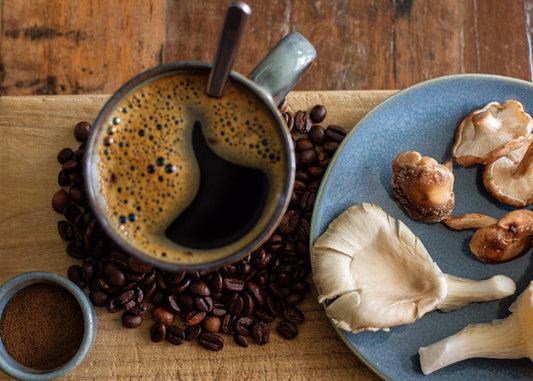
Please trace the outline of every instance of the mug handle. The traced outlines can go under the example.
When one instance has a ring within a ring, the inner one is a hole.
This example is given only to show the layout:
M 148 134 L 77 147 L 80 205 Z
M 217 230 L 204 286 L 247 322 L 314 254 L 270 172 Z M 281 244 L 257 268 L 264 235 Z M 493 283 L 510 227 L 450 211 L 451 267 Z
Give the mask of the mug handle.
M 283 38 L 251 72 L 248 78 L 260 87 L 266 94 L 270 96 L 277 106 L 298 81 L 316 57 L 316 52 L 313 46 L 299 33 L 293 32 Z

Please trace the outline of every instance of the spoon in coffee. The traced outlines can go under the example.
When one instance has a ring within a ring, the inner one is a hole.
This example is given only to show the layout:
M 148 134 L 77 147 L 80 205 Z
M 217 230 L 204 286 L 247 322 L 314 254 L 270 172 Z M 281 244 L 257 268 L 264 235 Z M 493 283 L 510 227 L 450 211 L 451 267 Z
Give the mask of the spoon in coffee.
M 236 57 L 248 18 L 251 13 L 250 7 L 245 2 L 236 2 L 229 5 L 220 39 L 218 44 L 215 59 L 210 74 L 207 86 L 207 95 L 219 98 L 222 96 L 227 80 Z

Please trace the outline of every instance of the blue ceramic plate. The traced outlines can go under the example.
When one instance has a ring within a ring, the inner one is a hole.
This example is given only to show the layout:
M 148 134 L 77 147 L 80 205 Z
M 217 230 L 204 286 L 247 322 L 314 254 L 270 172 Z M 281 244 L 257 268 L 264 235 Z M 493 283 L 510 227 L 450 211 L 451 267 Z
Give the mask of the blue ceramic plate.
M 485 279 L 497 274 L 507 275 L 517 283 L 517 294 L 499 301 L 472 304 L 454 312 L 446 313 L 435 311 L 427 314 L 413 324 L 395 327 L 388 332 L 363 332 L 355 335 L 338 329 L 340 336 L 356 355 L 384 379 L 397 380 L 518 380 L 533 379 L 533 363 L 527 359 L 517 360 L 472 359 L 455 364 L 426 376 L 420 370 L 418 348 L 431 344 L 457 332 L 468 324 L 486 322 L 509 315 L 508 307 L 533 279 L 533 257 L 531 253 L 506 263 L 491 265 L 483 263 L 470 253 L 469 244 L 473 230 L 453 231 L 440 224 L 425 224 L 413 220 L 396 205 L 391 190 L 391 164 L 394 157 L 401 152 L 413 150 L 442 162 L 450 158 L 456 128 L 466 115 L 492 101 L 504 102 L 513 99 L 520 101 L 528 113 L 533 114 L 533 85 L 528 82 L 491 75 L 458 75 L 439 78 L 413 86 L 390 97 L 365 116 L 346 138 L 334 157 L 319 190 L 311 227 L 311 243 L 327 229 L 328 224 L 351 205 L 368 202 L 377 204 L 396 219 L 400 219 L 419 237 L 434 260 L 445 273 L 473 279 Z M 499 218 L 513 209 L 497 202 L 483 189 L 481 166 L 462 168 L 454 164 L 456 204 L 453 215 L 474 212 L 484 213 Z

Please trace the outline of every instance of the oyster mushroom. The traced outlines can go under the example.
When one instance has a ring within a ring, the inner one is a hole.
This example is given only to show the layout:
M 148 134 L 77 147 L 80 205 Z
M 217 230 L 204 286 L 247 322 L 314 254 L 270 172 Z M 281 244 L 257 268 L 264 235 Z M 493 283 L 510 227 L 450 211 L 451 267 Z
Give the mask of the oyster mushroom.
M 508 309 L 513 313 L 506 318 L 495 320 L 491 323 L 473 324 L 469 325 L 457 333 L 431 345 L 419 349 L 421 367 L 424 374 L 428 374 L 454 363 L 471 358 L 482 358 L 511 359 L 528 358 L 533 361 L 533 281 Z
M 518 208 L 522 208 L 533 204 L 533 139 L 530 135 L 526 144 L 493 162 L 485 166 L 483 173 L 483 182 L 486 189 L 494 198 L 501 202 Z
M 393 196 L 399 207 L 407 213 L 414 219 L 425 222 L 438 222 L 448 217 L 453 210 L 455 203 L 455 196 L 453 191 L 454 177 L 452 170 L 452 161 L 450 160 L 440 165 L 435 159 L 426 156 L 422 157 L 417 151 L 402 152 L 394 158 L 392 164 L 392 179 L 391 183 Z
M 316 241 L 311 250 L 313 269 L 313 278 L 319 293 L 318 302 L 330 301 L 325 311 L 337 327 L 354 333 L 365 330 L 375 331 L 413 322 L 425 314 L 436 309 L 451 311 L 472 302 L 487 301 L 503 298 L 514 293 L 516 284 L 509 278 L 499 275 L 483 281 L 476 281 L 444 274 L 433 261 L 421 242 L 405 225 L 386 214 L 378 205 L 363 204 L 350 207 L 330 224 L 328 228 Z
M 527 137 L 533 128 L 533 119 L 525 112 L 521 103 L 515 100 L 509 100 L 503 104 L 496 102 L 491 102 L 481 109 L 472 112 L 460 123 L 455 135 L 455 142 L 452 149 L 452 156 L 456 163 L 462 166 L 468 166 L 478 163 L 487 164 L 505 155 L 509 152 L 518 148 L 525 143 Z

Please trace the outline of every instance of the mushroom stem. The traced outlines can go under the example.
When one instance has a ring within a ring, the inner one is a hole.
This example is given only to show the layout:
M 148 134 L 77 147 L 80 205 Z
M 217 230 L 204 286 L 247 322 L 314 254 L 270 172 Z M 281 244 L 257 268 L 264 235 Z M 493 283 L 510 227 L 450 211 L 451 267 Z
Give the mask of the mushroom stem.
M 529 144 L 529 146 L 527 150 L 512 176 L 518 178 L 529 176 L 533 173 L 533 144 Z
M 458 230 L 469 229 L 476 228 L 476 229 L 488 227 L 496 223 L 497 223 L 497 219 L 484 214 L 476 213 L 469 213 L 464 215 L 452 216 L 442 221 L 451 229 Z
M 427 347 L 423 347 L 419 349 L 420 359 L 422 370 L 426 375 L 454 363 L 467 359 L 477 357 L 507 359 L 515 359 L 528 357 L 527 345 L 522 338 L 522 332 L 517 328 L 517 324 L 513 315 L 505 319 L 492 324 L 488 323 L 482 324 L 473 324 L 466 327 L 457 333 Z
M 495 300 L 503 298 L 513 294 L 516 288 L 514 281 L 506 276 L 501 275 L 497 275 L 485 280 L 477 281 L 445 274 L 448 288 L 446 297 L 440 301 L 436 308 L 444 312 L 454 311 L 472 302 L 482 302 Z
M 488 133 L 497 131 L 500 127 L 501 123 L 498 119 L 494 118 L 488 109 L 478 113 L 472 116 L 472 121 L 476 134 L 480 133 L 485 136 Z

